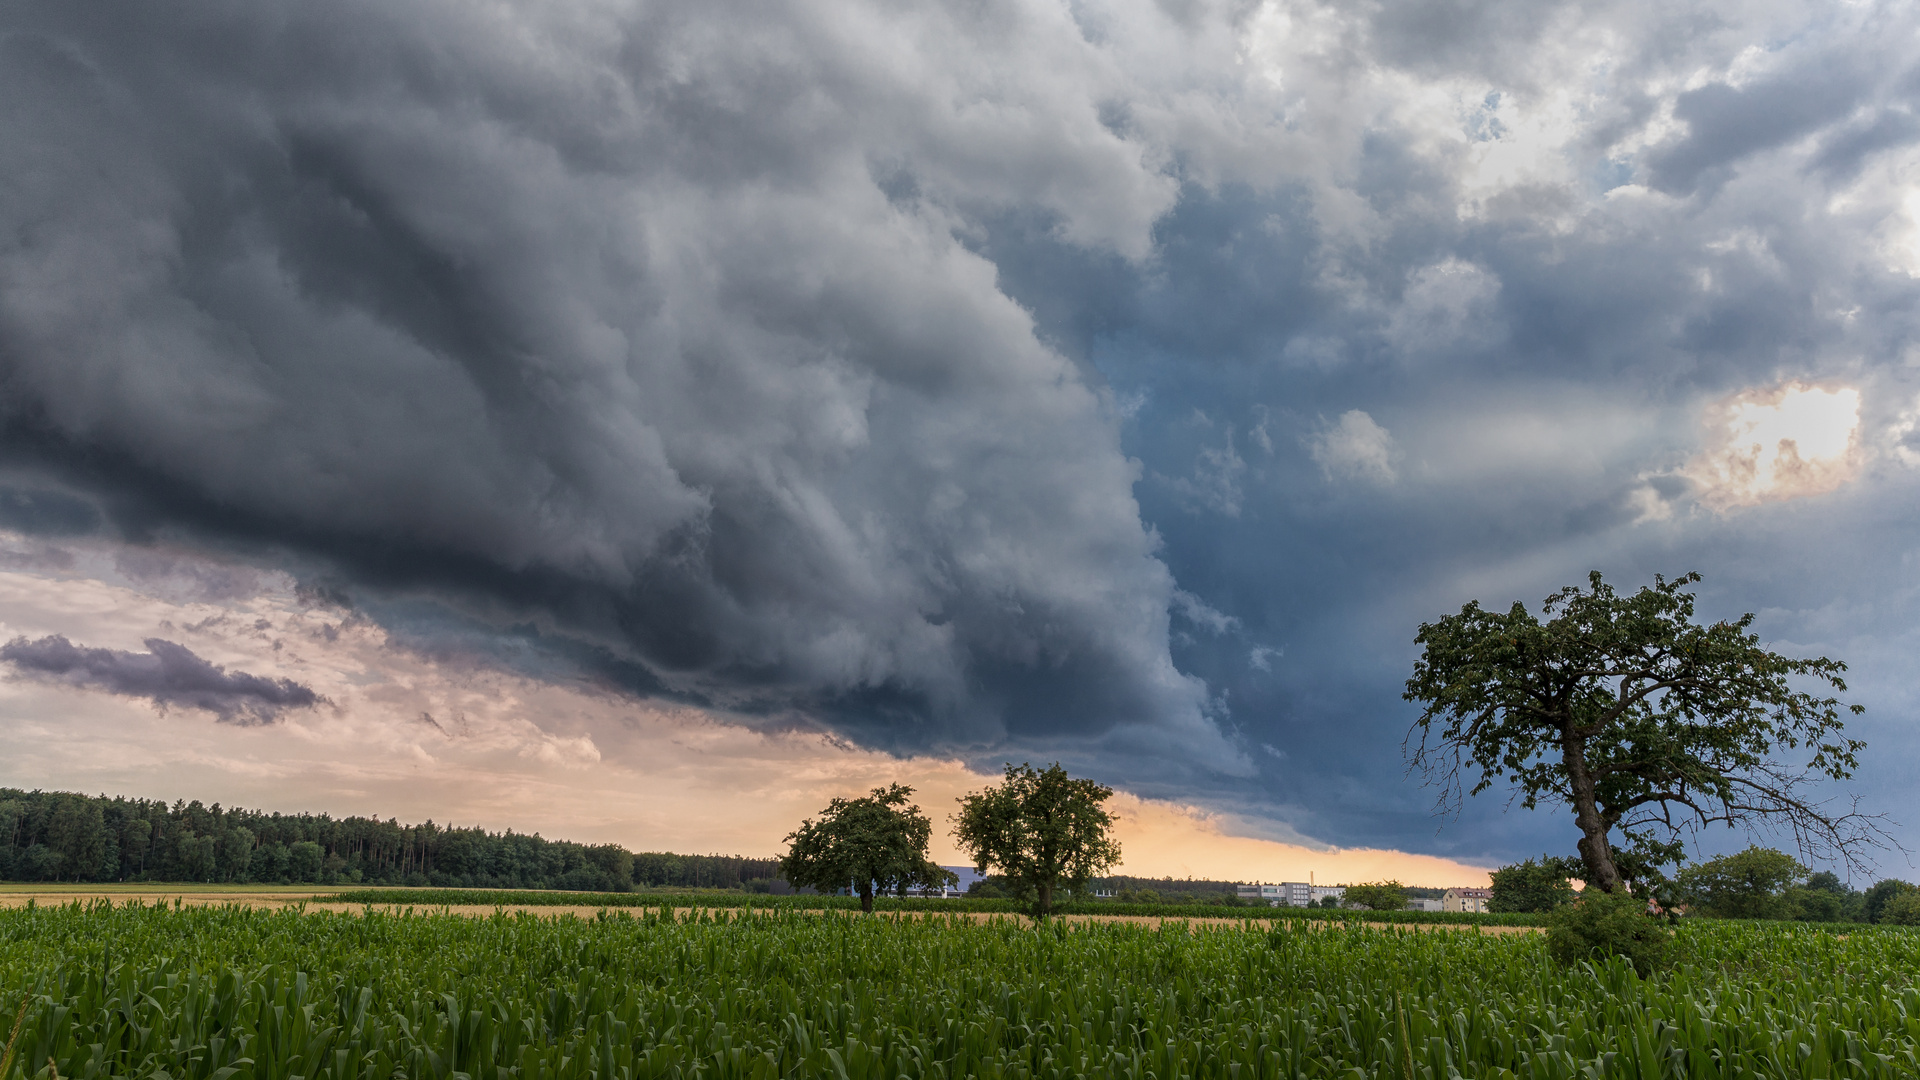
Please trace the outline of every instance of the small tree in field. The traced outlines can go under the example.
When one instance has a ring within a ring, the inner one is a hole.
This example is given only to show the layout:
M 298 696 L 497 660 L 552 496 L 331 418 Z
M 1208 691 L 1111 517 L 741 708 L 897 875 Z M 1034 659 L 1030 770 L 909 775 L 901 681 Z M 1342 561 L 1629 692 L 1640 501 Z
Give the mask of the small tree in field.
M 957 843 L 973 858 L 979 873 L 994 867 L 1022 896 L 1030 889 L 1037 898 L 1036 911 L 1043 917 L 1050 915 L 1057 892 L 1081 890 L 1091 877 L 1103 873 L 1119 861 L 1120 847 L 1111 837 L 1112 816 L 1100 806 L 1114 791 L 1087 779 L 1072 779 L 1057 763 L 1044 770 L 1007 764 L 1004 783 L 960 798 L 961 810 L 955 817 Z
M 1875 819 L 1853 812 L 1834 814 L 1805 794 L 1816 780 L 1850 778 L 1863 743 L 1843 737 L 1841 714 L 1863 709 L 1793 687 L 1796 680 L 1845 692 L 1844 663 L 1826 658 L 1794 659 L 1763 649 L 1749 629 L 1753 615 L 1703 626 L 1694 622 L 1693 573 L 1621 597 L 1594 572 L 1586 590 L 1569 586 L 1545 600 L 1542 621 L 1517 602 L 1504 614 L 1469 603 L 1458 613 L 1421 626 L 1416 641 L 1425 647 L 1403 696 L 1425 706 L 1408 737 L 1411 763 L 1443 787 L 1442 803 L 1456 805 L 1468 780 L 1475 795 L 1504 778 L 1528 809 L 1542 801 L 1567 803 L 1580 833 L 1578 848 L 1585 882 L 1608 893 L 1683 857 L 1680 833 L 1714 824 L 1745 827 L 1773 823 L 1791 830 L 1804 853 L 1838 856 L 1857 866 L 1860 850 L 1885 836 Z
M 781 861 L 781 876 L 794 886 L 811 887 L 826 892 L 850 887 L 859 895 L 863 912 L 872 912 L 875 893 L 953 884 L 956 876 L 927 859 L 932 824 L 916 806 L 908 804 L 913 788 L 897 784 L 875 789 L 866 798 L 833 799 L 817 820 L 809 818 L 785 838 L 791 846 Z

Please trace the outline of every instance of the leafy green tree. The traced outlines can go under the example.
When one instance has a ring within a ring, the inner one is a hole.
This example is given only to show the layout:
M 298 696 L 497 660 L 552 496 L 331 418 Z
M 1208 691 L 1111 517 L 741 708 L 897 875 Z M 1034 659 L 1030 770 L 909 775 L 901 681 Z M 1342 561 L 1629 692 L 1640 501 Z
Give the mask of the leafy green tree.
M 873 789 L 869 796 L 852 799 L 834 798 L 817 820 L 808 819 L 785 838 L 791 846 L 780 864 L 782 877 L 792 884 L 829 892 L 850 886 L 859 895 L 863 912 L 872 912 L 874 893 L 950 884 L 957 878 L 927 859 L 932 824 L 909 799 L 913 788 L 898 784 Z
M 144 872 L 146 865 L 146 855 L 152 832 L 152 827 L 149 821 L 143 818 L 131 818 L 122 820 L 119 848 L 128 861 L 130 870 L 136 874 Z
M 27 847 L 18 859 L 16 872 L 22 879 L 31 881 L 54 880 L 58 878 L 65 862 L 64 857 L 51 847 L 37 843 Z
M 1344 903 L 1375 911 L 1392 911 L 1403 910 L 1407 904 L 1407 892 L 1400 882 L 1391 880 L 1383 882 L 1358 884 L 1345 886 Z
M 1446 809 L 1504 779 L 1527 809 L 1544 802 L 1569 805 L 1581 835 L 1577 844 L 1586 883 L 1608 893 L 1629 885 L 1621 855 L 1638 854 L 1641 866 L 1656 867 L 1682 859 L 1681 834 L 1713 824 L 1743 827 L 1772 822 L 1789 828 L 1804 853 L 1835 855 L 1857 865 L 1860 850 L 1884 836 L 1875 818 L 1854 812 L 1834 813 L 1805 793 L 1820 778 L 1849 779 L 1863 743 L 1843 736 L 1842 712 L 1859 714 L 1861 707 L 1793 689 L 1795 678 L 1845 692 L 1844 663 L 1824 658 L 1795 659 L 1763 649 L 1750 629 L 1753 615 L 1703 626 L 1694 621 L 1694 595 L 1682 588 L 1701 579 L 1694 572 L 1621 597 L 1594 571 L 1586 589 L 1570 586 L 1545 599 L 1540 620 L 1519 602 L 1502 614 L 1469 602 L 1459 613 L 1421 626 L 1416 640 L 1424 649 L 1403 696 L 1425 707 L 1408 736 L 1409 757 L 1441 790 Z
M 632 888 L 634 859 L 632 853 L 615 844 L 604 844 L 587 848 L 585 854 L 587 861 L 598 868 L 606 875 L 615 891 L 628 891 Z
M 1824 923 L 1846 921 L 1846 897 L 1822 890 L 1795 886 L 1785 890 L 1781 897 L 1781 912 L 1783 918 L 1807 922 Z
M 1862 909 L 1863 921 L 1876 923 L 1884 921 L 1885 908 L 1897 897 L 1916 890 L 1916 885 L 1897 879 L 1885 879 L 1876 883 L 1866 891 Z
M 1341 901 L 1337 897 L 1329 895 L 1321 898 L 1318 905 L 1322 909 L 1337 909 Z
M 225 871 L 224 875 L 228 881 L 243 882 L 251 878 L 251 861 L 256 839 L 252 831 L 244 827 L 236 827 L 227 831 L 222 845 L 221 860 Z
M 1018 892 L 1034 891 L 1037 914 L 1044 918 L 1051 915 L 1056 892 L 1079 892 L 1090 878 L 1107 870 L 1120 860 L 1120 848 L 1111 836 L 1112 815 L 1100 805 L 1113 795 L 1112 789 L 1086 779 L 1072 779 L 1057 762 L 1042 772 L 1025 763 L 1006 766 L 1004 783 L 960 798 L 961 810 L 954 816 L 956 842 L 971 856 L 979 873 L 994 867 Z
M 289 874 L 293 881 L 305 883 L 320 881 L 325 849 L 318 843 L 313 841 L 299 841 L 289 846 Z
M 185 879 L 196 882 L 210 882 L 216 873 L 217 840 L 212 836 L 201 836 L 189 835 L 181 838 L 179 844 L 179 864 Z
M 1689 901 L 1695 913 L 1725 918 L 1776 919 L 1790 915 L 1785 892 L 1806 878 L 1808 870 L 1789 855 L 1773 849 L 1750 846 L 1743 851 L 1683 869 L 1678 877 L 1681 894 Z
M 1783 895 L 1786 917 L 1802 921 L 1815 922 L 1855 921 L 1863 897 L 1840 880 L 1837 874 L 1830 871 L 1821 871 L 1811 875 L 1803 885 L 1788 888 Z
M 971 883 L 966 891 L 966 896 L 971 898 L 990 899 L 1003 899 L 1008 895 L 1004 887 L 1004 881 L 996 877 L 983 877 Z
M 82 795 L 62 793 L 53 797 L 53 803 L 45 828 L 47 845 L 61 856 L 60 876 L 74 881 L 95 879 L 101 865 L 107 838 L 102 811 L 93 801 Z
M 1543 855 L 1538 862 L 1530 858 L 1520 863 L 1503 867 L 1491 873 L 1491 895 L 1487 908 L 1489 912 L 1549 912 L 1574 901 L 1575 893 L 1569 879 L 1579 873 L 1581 868 L 1578 860 Z
M 249 865 L 249 874 L 253 880 L 268 883 L 284 882 L 288 880 L 290 865 L 290 854 L 286 845 L 276 842 L 271 842 L 258 847 L 252 852 Z
M 1888 900 L 1881 910 L 1880 922 L 1887 924 L 1911 926 L 1920 924 L 1920 889 L 1909 889 L 1897 893 Z

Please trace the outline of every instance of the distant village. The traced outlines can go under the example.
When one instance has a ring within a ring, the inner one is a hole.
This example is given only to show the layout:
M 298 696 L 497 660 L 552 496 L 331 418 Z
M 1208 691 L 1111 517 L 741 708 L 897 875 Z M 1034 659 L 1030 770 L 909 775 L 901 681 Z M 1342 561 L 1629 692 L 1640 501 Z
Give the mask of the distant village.
M 1244 901 L 1263 901 L 1272 907 L 1312 907 L 1335 908 L 1343 906 L 1346 886 L 1322 886 L 1299 882 L 1284 882 L 1275 884 L 1238 884 L 1237 896 Z M 1453 887 L 1444 890 L 1440 896 L 1409 896 L 1406 906 L 1408 910 L 1436 912 L 1470 912 L 1485 913 L 1493 892 L 1489 888 Z
M 1219 902 L 1228 895 L 1240 903 L 1280 907 L 1340 909 L 1348 906 L 1345 885 L 1319 885 L 1312 882 L 1247 883 L 1194 879 L 1183 880 L 1112 877 L 1094 882 L 1093 898 L 1123 902 L 1161 902 L 1168 901 Z M 1406 905 L 1408 911 L 1486 913 L 1492 890 L 1479 887 L 1426 888 L 1408 887 Z M 991 894 L 991 879 L 969 866 L 942 866 L 955 875 L 956 882 L 946 888 L 915 893 L 919 895 L 953 898 Z

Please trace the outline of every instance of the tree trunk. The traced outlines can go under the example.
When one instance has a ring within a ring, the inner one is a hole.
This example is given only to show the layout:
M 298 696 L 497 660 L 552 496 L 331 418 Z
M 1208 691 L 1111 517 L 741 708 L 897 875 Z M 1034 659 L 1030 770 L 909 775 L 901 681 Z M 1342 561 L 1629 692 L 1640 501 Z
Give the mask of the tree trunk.
M 1052 908 L 1052 884 L 1044 883 L 1039 886 L 1039 912 L 1042 917 L 1050 916 Z
M 1623 880 L 1614 862 L 1607 835 L 1608 827 L 1598 808 L 1594 779 L 1588 771 L 1584 758 L 1584 741 L 1567 732 L 1563 736 L 1563 762 L 1567 770 L 1577 824 L 1582 834 L 1577 846 L 1586 870 L 1586 883 L 1608 893 L 1621 891 Z
M 859 894 L 863 913 L 872 913 L 874 898 L 872 881 L 867 881 L 861 885 Z

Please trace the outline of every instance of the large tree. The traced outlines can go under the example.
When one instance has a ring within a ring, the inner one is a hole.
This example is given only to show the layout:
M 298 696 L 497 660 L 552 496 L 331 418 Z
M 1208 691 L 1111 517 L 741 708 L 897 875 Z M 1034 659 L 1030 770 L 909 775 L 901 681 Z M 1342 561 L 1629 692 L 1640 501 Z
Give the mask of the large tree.
M 1764 919 L 1782 918 L 1791 913 L 1786 892 L 1808 877 L 1808 870 L 1791 856 L 1777 850 L 1750 845 L 1747 849 L 1683 869 L 1678 876 L 1680 891 L 1696 913 L 1725 918 Z
M 782 878 L 794 885 L 828 892 L 851 887 L 860 898 L 863 912 L 872 912 L 875 893 L 952 884 L 956 876 L 928 860 L 931 822 L 909 801 L 913 788 L 895 783 L 856 799 L 834 798 L 817 819 L 808 819 L 785 838 L 791 847 L 780 863 Z
M 1862 743 L 1843 736 L 1841 714 L 1863 711 L 1797 685 L 1845 693 L 1844 663 L 1826 658 L 1797 659 L 1764 649 L 1749 628 L 1754 616 L 1702 625 L 1694 621 L 1693 573 L 1621 596 L 1594 571 L 1585 590 L 1570 585 L 1545 600 L 1540 619 L 1517 602 L 1503 614 L 1469 603 L 1458 613 L 1421 626 L 1416 641 L 1424 647 L 1404 696 L 1425 706 L 1407 740 L 1412 764 L 1442 787 L 1442 804 L 1457 808 L 1463 789 L 1477 795 L 1502 778 L 1514 785 L 1521 805 L 1561 802 L 1573 809 L 1585 882 L 1609 892 L 1682 857 L 1682 833 L 1714 824 L 1743 827 L 1767 824 L 1786 827 L 1805 853 L 1858 861 L 1860 850 L 1884 836 L 1873 817 L 1831 811 L 1807 790 L 1823 778 L 1850 778 Z
M 1111 836 L 1112 816 L 1100 805 L 1113 795 L 1112 789 L 1086 779 L 1073 779 L 1056 763 L 1042 771 L 1027 764 L 1006 766 L 1004 783 L 961 797 L 961 811 L 954 816 L 957 844 L 971 856 L 981 874 L 994 867 L 1023 896 L 1030 891 L 1036 899 L 1036 911 L 1043 917 L 1051 914 L 1056 893 L 1078 891 L 1092 878 L 1118 863 L 1121 849 Z

